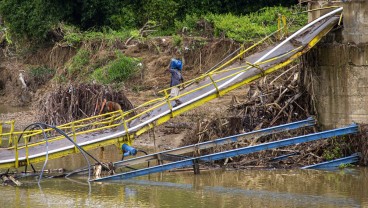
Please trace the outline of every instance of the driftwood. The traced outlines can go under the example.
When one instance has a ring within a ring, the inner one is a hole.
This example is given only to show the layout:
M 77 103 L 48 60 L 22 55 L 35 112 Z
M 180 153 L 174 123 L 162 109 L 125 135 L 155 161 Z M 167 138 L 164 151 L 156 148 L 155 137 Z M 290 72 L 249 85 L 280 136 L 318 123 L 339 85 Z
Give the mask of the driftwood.
M 77 86 L 60 87 L 55 91 L 46 95 L 43 99 L 39 101 L 39 115 L 41 115 L 40 121 L 53 125 L 57 125 L 75 120 L 97 115 L 103 112 L 102 111 L 104 100 L 116 102 L 121 106 L 123 110 L 128 110 L 134 107 L 121 91 L 117 91 L 105 86 L 93 84 L 82 84 Z
M 193 144 L 240 133 L 247 132 L 304 119 L 310 116 L 314 109 L 311 100 L 311 96 L 301 85 L 299 78 L 299 66 L 296 65 L 279 74 L 269 75 L 250 85 L 247 98 L 242 101 L 238 98 L 234 97 L 227 113 L 211 120 L 202 121 L 198 127 L 192 131 L 191 135 L 186 136 L 182 145 Z M 290 166 L 290 164 L 282 161 L 274 162 L 270 162 L 271 158 L 286 154 L 279 149 L 259 152 L 257 153 L 239 157 L 226 159 L 220 163 L 228 167 L 243 168 L 250 165 L 256 167 L 264 167 L 282 165 Z M 258 138 L 254 138 L 231 144 L 221 146 L 207 150 L 201 150 L 201 154 L 206 154 L 231 149 L 272 141 L 282 138 L 288 138 L 292 136 L 290 132 L 286 132 Z M 314 147 L 311 150 L 312 154 L 302 154 L 293 156 L 290 158 L 297 158 L 306 157 L 306 160 L 294 160 L 292 164 L 296 166 L 313 161 L 321 160 L 321 152 L 317 152 L 318 145 L 310 145 Z M 305 128 L 291 133 L 298 135 L 313 132 L 314 128 Z M 287 151 L 300 152 L 306 146 L 300 145 L 292 148 L 288 147 Z
M 146 22 L 143 26 L 139 31 L 139 35 L 142 37 L 146 36 L 150 33 L 154 32 L 157 31 L 152 29 L 156 27 L 159 25 L 154 25 L 150 22 Z M 135 37 L 133 36 L 132 36 L 126 40 L 125 45 L 128 45 L 130 41 Z
M 188 145 L 211 140 L 244 132 L 248 132 L 260 129 L 305 119 L 311 116 L 315 112 L 315 108 L 313 90 L 306 91 L 310 84 L 311 74 L 306 73 L 296 65 L 279 74 L 269 75 L 254 83 L 249 86 L 248 98 L 242 101 L 238 98 L 234 97 L 232 100 L 232 105 L 228 108 L 228 112 L 210 120 L 206 120 L 198 121 L 197 128 L 192 130 L 184 139 L 182 145 Z M 360 125 L 361 134 L 323 140 L 315 142 L 295 145 L 288 147 L 262 151 L 255 153 L 227 159 L 218 162 L 228 168 L 234 168 L 238 169 L 243 168 L 290 168 L 303 166 L 322 162 L 328 158 L 337 158 L 357 152 L 362 154 L 361 164 L 368 164 L 368 125 Z M 311 133 L 316 131 L 315 127 L 310 127 L 288 132 L 284 132 L 262 137 L 245 140 L 231 144 L 220 146 L 207 150 L 201 150 L 200 154 L 206 154 L 278 140 Z M 291 152 L 299 153 L 282 160 L 271 160 L 273 158 L 287 154 Z
M 12 176 L 10 175 L 5 174 L 1 176 L 1 178 L 3 182 L 2 184 L 5 185 L 17 186 L 21 186 L 23 184 L 17 180 Z

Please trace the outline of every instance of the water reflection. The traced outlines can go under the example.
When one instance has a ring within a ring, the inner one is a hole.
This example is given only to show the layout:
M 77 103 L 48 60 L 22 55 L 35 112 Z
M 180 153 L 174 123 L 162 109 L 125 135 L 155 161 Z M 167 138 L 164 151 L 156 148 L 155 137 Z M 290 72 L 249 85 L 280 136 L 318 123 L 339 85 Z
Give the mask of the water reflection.
M 62 179 L 46 179 L 42 181 L 39 188 L 34 180 L 23 181 L 26 186 L 18 187 L 2 187 L 0 201 L 4 207 L 46 207 L 63 207 L 67 206 L 80 207 L 212 207 L 346 207 L 360 207 L 368 206 L 368 195 L 364 188 L 368 186 L 368 169 L 364 168 L 341 170 L 331 172 L 327 171 L 303 170 L 221 171 L 213 171 L 203 172 L 199 175 L 194 175 L 190 172 L 186 173 L 173 173 L 169 172 L 142 177 L 132 180 L 119 180 L 101 183 L 92 183 L 90 188 L 84 177 L 74 178 L 70 180 Z

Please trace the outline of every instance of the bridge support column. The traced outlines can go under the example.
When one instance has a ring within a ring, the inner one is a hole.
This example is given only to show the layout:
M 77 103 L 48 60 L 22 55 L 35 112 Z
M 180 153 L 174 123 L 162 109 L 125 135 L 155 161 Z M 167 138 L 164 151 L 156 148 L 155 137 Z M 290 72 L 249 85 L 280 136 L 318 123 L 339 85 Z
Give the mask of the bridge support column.
M 327 35 L 320 44 L 303 58 L 306 66 L 304 69 L 310 77 L 306 84 L 311 84 L 310 91 L 315 97 L 317 114 L 319 122 L 326 128 L 334 128 L 354 122 L 359 123 L 368 123 L 368 2 L 360 0 L 353 0 L 343 3 L 338 3 L 338 6 L 343 6 L 343 28 L 334 31 Z M 327 1 L 315 1 L 308 4 L 311 9 L 317 8 L 325 2 L 325 6 L 330 6 Z M 311 13 L 308 18 L 311 20 L 324 13 L 320 10 L 319 13 Z

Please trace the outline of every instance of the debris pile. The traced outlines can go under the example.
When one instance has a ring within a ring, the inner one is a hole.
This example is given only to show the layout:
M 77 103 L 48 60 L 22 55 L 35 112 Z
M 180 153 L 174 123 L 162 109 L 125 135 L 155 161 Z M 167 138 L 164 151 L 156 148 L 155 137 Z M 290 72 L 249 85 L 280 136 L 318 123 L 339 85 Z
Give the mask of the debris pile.
M 288 123 L 305 119 L 313 115 L 315 111 L 313 96 L 305 89 L 308 87 L 304 81 L 307 78 L 300 79 L 301 70 L 299 65 L 295 65 L 282 72 L 264 77 L 258 81 L 251 84 L 247 93 L 247 99 L 241 101 L 235 96 L 231 105 L 228 109 L 228 113 L 223 113 L 216 118 L 211 120 L 203 120 L 197 123 L 197 127 L 189 133 L 183 141 L 182 146 L 211 140 L 227 136 Z M 350 149 L 346 142 L 340 142 L 341 138 L 337 138 L 311 143 L 295 145 L 294 146 L 259 152 L 235 158 L 229 158 L 222 162 L 230 168 L 288 168 L 306 165 L 323 161 L 329 157 L 337 157 L 349 154 Z M 239 142 L 212 149 L 202 153 L 210 153 L 268 142 L 316 132 L 315 126 L 301 129 L 285 132 Z M 281 160 L 274 158 L 283 155 L 290 155 Z
M 128 110 L 133 108 L 131 102 L 127 99 L 122 91 L 117 91 L 105 86 L 94 84 L 81 84 L 76 86 L 72 85 L 65 87 L 60 86 L 59 88 L 51 93 L 45 95 L 43 99 L 40 100 L 39 106 L 39 115 L 41 115 L 40 121 L 53 125 L 57 125 L 103 113 L 103 106 L 104 101 L 111 101 L 119 104 L 123 110 Z

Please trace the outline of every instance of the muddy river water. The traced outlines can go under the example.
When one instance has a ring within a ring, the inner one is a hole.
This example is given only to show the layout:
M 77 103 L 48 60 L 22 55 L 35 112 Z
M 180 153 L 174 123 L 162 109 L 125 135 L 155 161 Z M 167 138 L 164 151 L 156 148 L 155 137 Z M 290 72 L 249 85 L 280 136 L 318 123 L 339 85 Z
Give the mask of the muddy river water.
M 303 170 L 296 169 L 292 170 L 278 170 L 204 171 L 199 175 L 194 175 L 190 172 L 182 173 L 169 172 L 151 175 L 128 180 L 118 180 L 100 183 L 86 183 L 86 178 L 58 179 L 43 179 L 39 186 L 34 178 L 23 181 L 23 187 L 13 187 L 5 186 L 0 188 L 0 197 L 1 207 L 186 207 L 311 207 L 368 207 L 368 168 L 356 168 L 333 171 Z

